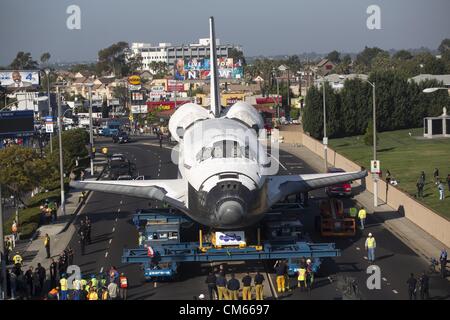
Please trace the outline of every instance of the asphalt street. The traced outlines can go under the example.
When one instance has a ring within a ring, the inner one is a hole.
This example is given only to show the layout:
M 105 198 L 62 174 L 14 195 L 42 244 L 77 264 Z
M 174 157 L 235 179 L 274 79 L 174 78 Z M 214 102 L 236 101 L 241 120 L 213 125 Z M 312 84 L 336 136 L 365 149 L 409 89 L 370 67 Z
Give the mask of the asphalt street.
M 305 225 L 305 229 L 316 242 L 335 242 L 337 248 L 342 249 L 342 256 L 334 259 L 325 259 L 311 294 L 294 289 L 280 296 L 274 292 L 275 299 L 344 299 L 346 277 L 355 281 L 358 287 L 359 297 L 363 299 L 408 299 L 406 282 L 411 272 L 417 275 L 428 268 L 428 263 L 415 253 L 371 216 L 368 217 L 367 228 L 353 239 L 321 239 L 314 231 L 314 216 L 318 214 L 318 200 L 326 196 L 323 191 L 311 192 L 310 206 L 299 213 L 300 220 Z M 206 294 L 206 286 L 204 282 L 207 273 L 211 268 L 210 264 L 185 263 L 180 270 L 181 277 L 178 281 L 155 283 L 145 281 L 140 265 L 125 265 L 121 263 L 122 249 L 137 247 L 138 238 L 137 231 L 131 220 L 131 215 L 138 209 L 161 205 L 156 202 L 125 196 L 93 192 L 75 223 L 78 224 L 80 219 L 87 215 L 92 223 L 92 243 L 86 247 L 86 255 L 81 255 L 77 234 L 74 235 L 69 244 L 75 250 L 74 263 L 80 266 L 83 275 L 90 274 L 107 273 L 111 266 L 116 266 L 120 272 L 124 272 L 129 280 L 129 299 L 192 299 L 202 293 Z M 99 139 L 95 145 L 109 147 L 111 152 L 119 152 L 124 154 L 135 163 L 139 174 L 149 176 L 153 179 L 173 179 L 177 177 L 177 168 L 171 161 L 171 149 L 160 148 L 155 138 L 147 137 L 128 144 L 113 145 L 110 139 Z M 377 241 L 376 260 L 375 264 L 381 268 L 381 289 L 369 290 L 366 285 L 366 281 L 369 276 L 365 271 L 369 265 L 364 248 L 365 239 L 369 232 L 373 233 Z M 280 174 L 298 174 L 314 172 L 307 164 L 293 155 L 280 151 Z M 432 299 L 450 299 L 450 283 L 436 275 L 430 275 L 430 295 Z M 239 275 L 246 270 L 265 269 L 269 274 L 272 270 L 268 263 L 255 262 L 232 265 L 230 269 Z M 353 200 L 349 199 L 344 201 L 347 208 Z M 296 279 L 291 279 L 292 286 L 296 283 Z M 271 281 L 275 284 L 273 273 Z M 270 291 L 267 285 L 267 296 Z

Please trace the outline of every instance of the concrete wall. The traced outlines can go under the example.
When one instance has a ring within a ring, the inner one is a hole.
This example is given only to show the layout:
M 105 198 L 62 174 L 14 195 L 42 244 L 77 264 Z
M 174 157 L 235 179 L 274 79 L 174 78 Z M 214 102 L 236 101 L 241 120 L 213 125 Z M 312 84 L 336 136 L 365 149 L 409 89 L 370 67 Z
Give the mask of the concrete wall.
M 450 246 L 450 221 L 439 215 L 431 209 L 421 204 L 404 192 L 391 185 L 387 187 L 386 181 L 378 180 L 378 196 L 382 201 L 387 203 L 391 207 L 403 213 L 406 217 L 425 231 L 444 244 L 448 247 Z M 287 132 L 281 131 L 280 136 L 285 136 L 284 143 L 298 143 L 303 145 L 322 158 L 324 155 L 324 151 L 322 143 L 301 132 Z M 355 163 L 332 150 L 328 148 L 327 153 L 328 161 L 330 165 L 341 168 L 347 171 L 357 171 L 362 168 Z M 373 182 L 370 174 L 365 180 L 365 184 L 368 191 L 373 193 Z

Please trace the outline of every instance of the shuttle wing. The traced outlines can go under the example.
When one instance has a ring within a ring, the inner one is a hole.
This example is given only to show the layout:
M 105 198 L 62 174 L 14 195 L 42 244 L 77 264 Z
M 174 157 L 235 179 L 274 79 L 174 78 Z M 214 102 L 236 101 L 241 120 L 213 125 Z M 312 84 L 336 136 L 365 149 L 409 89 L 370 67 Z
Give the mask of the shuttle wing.
M 85 190 L 99 191 L 104 192 L 130 196 L 163 201 L 174 207 L 184 211 L 188 210 L 185 204 L 185 182 L 181 179 L 169 179 L 165 180 L 137 180 L 101 181 L 74 181 L 70 182 L 70 186 L 78 189 Z
M 289 195 L 308 191 L 338 184 L 363 178 L 367 176 L 367 171 L 361 171 L 357 172 L 332 173 L 318 174 L 291 175 L 281 176 L 273 176 L 269 178 L 269 186 L 268 188 L 269 192 L 268 196 L 269 206 L 272 206 L 273 204 Z

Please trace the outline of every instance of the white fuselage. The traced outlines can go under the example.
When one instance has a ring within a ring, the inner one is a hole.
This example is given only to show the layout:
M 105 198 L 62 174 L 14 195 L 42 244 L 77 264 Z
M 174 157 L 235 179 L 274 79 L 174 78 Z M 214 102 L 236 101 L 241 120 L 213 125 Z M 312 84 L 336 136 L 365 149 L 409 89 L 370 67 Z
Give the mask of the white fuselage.
M 263 165 L 268 162 L 267 154 L 258 141 L 255 130 L 236 120 L 224 118 L 218 119 L 214 118 L 196 122 L 186 129 L 179 145 L 179 173 L 186 180 L 187 194 L 186 205 L 194 219 L 207 225 L 219 228 L 235 228 L 247 226 L 258 220 L 267 209 L 265 192 L 264 191 L 266 178 L 263 174 Z

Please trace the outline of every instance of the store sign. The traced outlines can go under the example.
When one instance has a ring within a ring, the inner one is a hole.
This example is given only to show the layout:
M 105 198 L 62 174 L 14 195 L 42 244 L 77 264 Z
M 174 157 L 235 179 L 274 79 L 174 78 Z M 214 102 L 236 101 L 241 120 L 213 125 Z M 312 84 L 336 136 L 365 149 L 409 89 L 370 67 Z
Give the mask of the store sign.
M 131 108 L 131 113 L 133 114 L 137 114 L 148 113 L 148 110 L 147 105 L 132 105 Z
M 128 87 L 128 90 L 131 91 L 137 91 L 141 90 L 142 86 L 140 85 L 131 85 L 131 83 Z
M 133 76 L 128 77 L 128 83 L 131 85 L 139 85 L 141 84 L 141 80 L 140 76 L 135 75 L 131 75 Z

